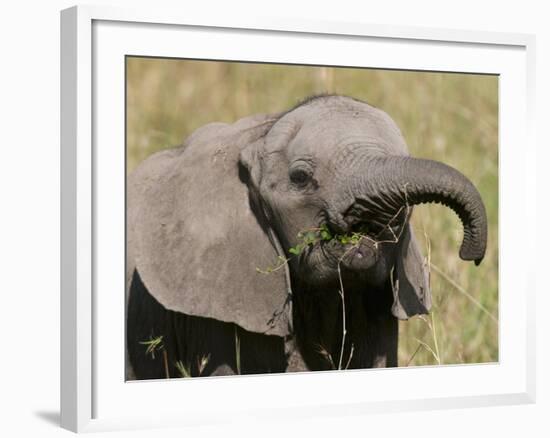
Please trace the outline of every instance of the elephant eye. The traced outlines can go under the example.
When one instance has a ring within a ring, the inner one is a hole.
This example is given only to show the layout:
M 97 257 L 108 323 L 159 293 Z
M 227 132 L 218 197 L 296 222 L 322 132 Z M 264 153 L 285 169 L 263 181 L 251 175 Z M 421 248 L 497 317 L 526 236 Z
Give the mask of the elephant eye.
M 289 175 L 290 179 L 292 183 L 298 186 L 303 186 L 307 184 L 311 180 L 312 176 L 312 171 L 309 167 L 301 166 L 296 166 L 291 169 Z

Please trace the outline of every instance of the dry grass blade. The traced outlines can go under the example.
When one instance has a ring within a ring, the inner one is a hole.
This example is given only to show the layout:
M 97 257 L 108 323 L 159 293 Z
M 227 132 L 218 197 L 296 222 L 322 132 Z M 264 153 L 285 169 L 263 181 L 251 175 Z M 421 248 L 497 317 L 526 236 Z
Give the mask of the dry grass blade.
M 211 356 L 210 353 L 206 355 L 203 355 L 200 360 L 197 360 L 198 374 L 198 376 L 201 376 L 204 371 L 204 370 L 209 362 Z
M 441 365 L 441 357 L 439 349 L 438 341 L 435 322 L 434 317 L 435 311 L 432 310 L 431 315 L 430 313 L 431 320 L 432 338 L 433 336 L 434 345 L 437 356 L 438 364 Z
M 338 270 L 338 274 L 340 286 L 339 294 L 340 294 L 342 305 L 342 335 L 341 346 L 338 365 L 338 370 L 342 370 L 342 364 L 345 344 L 346 334 L 346 318 L 345 299 L 343 283 L 341 272 L 341 266 L 342 259 L 340 259 L 337 266 Z
M 345 369 L 349 369 L 350 364 L 353 357 L 354 351 L 354 345 L 352 342 L 351 347 L 350 354 L 348 358 L 348 360 L 346 364 Z
M 431 321 L 427 319 L 424 315 L 420 315 L 419 318 L 426 323 L 432 335 L 434 347 L 433 349 L 425 342 L 417 338 L 415 338 L 420 345 L 425 347 L 432 355 L 439 365 L 443 364 L 442 363 L 438 343 L 437 332 L 436 334 L 434 315 L 435 311 L 432 310 L 430 317 Z
M 318 345 L 318 351 L 329 364 L 332 370 L 334 370 L 337 368 L 336 367 L 331 354 L 321 345 Z
M 175 366 L 179 373 L 180 373 L 180 377 L 187 378 L 193 377 L 192 376 L 189 367 L 186 367 L 181 360 L 179 360 L 175 362 Z
M 434 358 L 438 363 L 440 366 L 441 364 L 441 362 L 439 357 L 437 354 L 428 344 L 421 340 L 417 338 L 415 338 L 416 341 L 427 350 L 431 353 Z
M 494 323 L 498 325 L 498 319 L 494 315 L 490 313 L 488 309 L 454 280 L 441 269 L 437 266 L 431 262 L 430 267 L 445 280 L 455 288 L 455 289 L 466 297 L 484 313 L 493 320 Z
M 164 348 L 163 353 L 163 359 L 165 374 L 165 376 L 168 380 L 170 377 L 168 362 L 168 357 L 167 352 Z
M 241 375 L 241 357 L 240 338 L 237 329 L 236 325 L 234 330 L 235 338 L 235 348 L 236 364 L 237 374 Z
M 419 344 L 418 345 L 416 349 L 413 353 L 409 359 L 406 364 L 407 367 L 411 364 L 414 358 L 422 346 L 423 345 Z
M 279 255 L 277 259 L 277 264 L 273 267 L 267 267 L 266 269 L 262 269 L 258 267 L 256 267 L 256 272 L 267 275 L 286 267 L 290 259 Z
M 140 341 L 139 344 L 147 346 L 146 352 L 145 353 L 146 355 L 150 354 L 153 360 L 154 358 L 155 360 L 155 352 L 158 350 L 162 350 L 164 346 L 163 345 L 162 340 L 163 342 L 163 336 L 160 336 L 156 337 L 150 336 L 149 340 L 144 341 Z

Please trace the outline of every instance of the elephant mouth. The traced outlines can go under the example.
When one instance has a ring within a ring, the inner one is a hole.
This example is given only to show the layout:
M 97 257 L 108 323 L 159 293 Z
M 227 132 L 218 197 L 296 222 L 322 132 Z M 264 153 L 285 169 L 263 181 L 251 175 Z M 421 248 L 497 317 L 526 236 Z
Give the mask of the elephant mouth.
M 344 278 L 348 281 L 370 282 L 377 277 L 377 267 L 394 245 L 398 242 L 402 231 L 406 222 L 396 221 L 392 226 L 380 227 L 378 221 L 373 221 L 369 218 L 363 217 L 348 218 L 345 230 L 333 226 L 331 221 L 322 221 L 320 225 L 312 229 L 328 232 L 328 236 L 318 233 L 314 241 L 300 249 L 300 243 L 290 249 L 291 269 L 296 269 L 303 281 L 309 284 L 322 284 Z
M 325 259 L 335 268 L 348 270 L 357 272 L 366 271 L 378 262 L 382 256 L 383 251 L 398 243 L 404 230 L 411 213 L 411 208 L 406 205 L 392 212 L 387 209 L 381 209 L 366 208 L 365 203 L 356 200 L 353 204 L 347 207 L 342 214 L 335 215 L 327 214 L 325 225 L 320 225 L 327 228 L 333 238 L 327 241 L 321 241 L 319 245 Z
M 363 279 L 371 277 L 376 269 L 376 265 L 385 258 L 393 246 L 398 243 L 409 216 L 409 210 L 404 208 L 393 214 L 387 213 L 383 214 L 375 213 L 371 210 L 367 212 L 362 206 L 353 205 L 344 210 L 344 214 L 331 214 L 327 211 L 320 215 L 318 225 L 299 233 L 296 245 L 289 249 L 289 257 L 293 260 L 292 264 L 308 282 L 315 284 L 333 280 L 341 275 L 346 276 L 351 273 L 357 274 Z M 305 236 L 311 240 L 304 240 Z M 340 219 L 337 223 L 334 218 Z M 308 234 L 313 231 L 313 236 Z
M 344 232 L 329 223 L 325 225 L 330 231 L 333 238 L 327 241 L 321 241 L 319 245 L 324 255 L 334 267 L 355 271 L 363 271 L 369 269 L 379 260 L 381 251 L 385 247 L 398 243 L 406 223 L 407 214 L 398 215 L 391 223 L 382 224 L 382 220 L 373 220 L 367 217 L 349 215 L 344 217 L 347 226 Z

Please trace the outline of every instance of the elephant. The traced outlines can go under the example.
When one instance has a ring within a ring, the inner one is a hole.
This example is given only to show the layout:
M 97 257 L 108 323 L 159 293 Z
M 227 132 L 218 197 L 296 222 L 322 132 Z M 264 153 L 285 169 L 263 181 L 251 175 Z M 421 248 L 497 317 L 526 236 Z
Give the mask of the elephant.
M 344 95 L 316 95 L 281 113 L 252 115 L 230 124 L 213 122 L 193 132 L 182 145 L 155 153 L 141 163 L 127 178 L 126 309 L 127 379 L 146 379 L 397 367 L 398 321 L 428 313 L 431 306 L 429 267 L 420 250 L 410 222 L 413 206 L 425 203 L 440 203 L 456 212 L 463 225 L 463 238 L 459 253 L 460 259 L 481 263 L 487 246 L 487 216 L 480 193 L 465 175 L 441 162 L 411 156 L 398 126 L 387 113 L 363 101 Z

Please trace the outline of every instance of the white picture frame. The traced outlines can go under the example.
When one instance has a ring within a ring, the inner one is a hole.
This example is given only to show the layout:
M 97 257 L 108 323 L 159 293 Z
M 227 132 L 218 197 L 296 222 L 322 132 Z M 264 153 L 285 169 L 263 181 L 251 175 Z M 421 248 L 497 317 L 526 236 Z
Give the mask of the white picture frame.
M 513 236 L 513 227 L 535 222 L 534 210 L 510 205 L 506 199 L 521 199 L 526 205 L 535 203 L 534 153 L 520 153 L 510 145 L 520 140 L 524 151 L 535 151 L 532 127 L 534 104 L 534 37 L 530 35 L 384 26 L 361 23 L 318 22 L 288 18 L 284 20 L 241 16 L 240 20 L 160 10 L 130 10 L 104 7 L 78 6 L 61 12 L 61 191 L 61 299 L 61 426 L 77 432 L 229 422 L 247 419 L 267 420 L 283 413 L 294 418 L 318 416 L 527 403 L 534 402 L 535 378 L 533 268 L 526 261 L 511 260 L 514 247 L 534 246 L 534 236 Z M 124 204 L 120 189 L 124 187 L 124 143 L 119 141 L 123 132 L 123 59 L 125 54 L 218 59 L 235 59 L 412 69 L 491 73 L 500 75 L 499 123 L 500 153 L 500 219 L 499 364 L 346 372 L 183 380 L 164 382 L 123 382 L 124 294 L 123 258 L 124 250 Z M 372 59 L 353 59 L 352 50 L 338 50 L 356 45 L 371 46 Z M 268 387 L 271 392 L 270 402 L 259 405 L 255 402 Z M 219 43 L 223 40 L 240 42 L 241 53 Z M 192 404 L 177 398 L 184 384 Z M 121 291 L 117 299 L 105 294 L 107 288 Z M 259 42 L 269 41 L 270 53 L 260 50 Z M 291 387 L 297 390 L 291 401 L 284 397 Z M 308 60 L 298 49 L 307 46 Z M 370 391 L 353 390 L 368 385 Z M 181 43 L 191 38 L 192 46 Z M 429 382 L 421 386 L 411 382 Z

